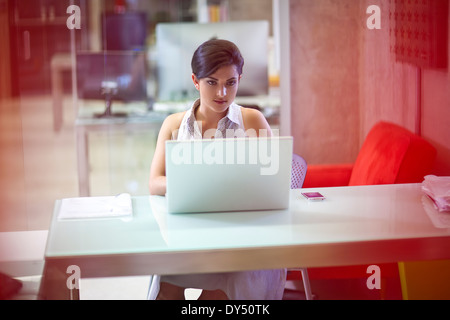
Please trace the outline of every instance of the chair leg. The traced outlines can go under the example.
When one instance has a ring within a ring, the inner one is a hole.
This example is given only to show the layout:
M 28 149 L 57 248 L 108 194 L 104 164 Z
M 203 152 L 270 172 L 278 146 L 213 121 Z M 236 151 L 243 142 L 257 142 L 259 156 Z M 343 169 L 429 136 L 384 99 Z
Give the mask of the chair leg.
M 156 300 L 157 297 L 159 292 L 160 286 L 160 275 L 152 275 L 151 279 L 150 280 L 149 288 L 147 296 L 148 301 L 149 300 Z
M 303 283 L 305 291 L 306 299 L 308 300 L 312 300 L 313 298 L 312 292 L 311 290 L 309 278 L 308 273 L 306 268 L 302 268 L 301 270 Z
M 403 262 L 398 262 L 399 273 L 401 286 L 402 296 L 403 300 L 409 300 L 408 293 L 405 268 L 405 263 Z

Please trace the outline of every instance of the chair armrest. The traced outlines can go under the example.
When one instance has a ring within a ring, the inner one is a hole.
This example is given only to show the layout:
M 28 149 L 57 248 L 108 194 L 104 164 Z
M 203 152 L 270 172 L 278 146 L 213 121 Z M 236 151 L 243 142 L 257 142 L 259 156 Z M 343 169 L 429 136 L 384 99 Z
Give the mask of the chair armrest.
M 343 186 L 348 186 L 353 167 L 353 164 L 349 163 L 345 164 L 336 164 L 314 165 L 308 165 L 307 171 L 304 183 L 302 188 L 326 187 Z

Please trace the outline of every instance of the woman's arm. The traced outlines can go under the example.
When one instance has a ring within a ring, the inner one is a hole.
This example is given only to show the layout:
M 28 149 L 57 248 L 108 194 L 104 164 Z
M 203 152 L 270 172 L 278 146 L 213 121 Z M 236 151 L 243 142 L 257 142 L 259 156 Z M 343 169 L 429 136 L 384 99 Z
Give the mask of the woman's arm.
M 165 142 L 172 139 L 172 135 L 179 127 L 182 119 L 184 115 L 184 112 L 181 113 L 173 114 L 167 117 L 164 121 L 162 125 L 159 133 L 155 151 L 152 162 L 150 170 L 149 185 L 149 190 L 151 195 L 160 195 L 164 196 L 166 192 L 166 184 L 165 161 Z

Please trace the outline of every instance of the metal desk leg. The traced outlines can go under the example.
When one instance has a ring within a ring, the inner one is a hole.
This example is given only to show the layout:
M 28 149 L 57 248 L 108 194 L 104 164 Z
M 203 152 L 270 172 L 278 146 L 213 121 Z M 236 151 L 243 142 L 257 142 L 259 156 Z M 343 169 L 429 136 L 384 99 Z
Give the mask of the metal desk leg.
M 62 126 L 63 118 L 63 101 L 62 94 L 63 90 L 62 85 L 62 75 L 60 69 L 52 65 L 52 73 L 51 82 L 52 86 L 53 106 L 53 124 L 55 132 L 59 132 Z
M 86 129 L 82 126 L 77 126 L 76 129 L 77 158 L 78 171 L 79 191 L 79 197 L 90 196 L 89 175 L 89 165 L 88 142 L 87 140 L 88 138 Z

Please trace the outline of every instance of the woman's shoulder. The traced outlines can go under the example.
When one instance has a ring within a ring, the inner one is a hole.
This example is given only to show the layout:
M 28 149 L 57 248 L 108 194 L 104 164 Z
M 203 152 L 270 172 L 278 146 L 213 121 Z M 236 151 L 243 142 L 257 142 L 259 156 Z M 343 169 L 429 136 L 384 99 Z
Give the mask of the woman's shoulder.
M 252 108 L 247 108 L 243 107 L 241 108 L 242 112 L 242 116 L 244 124 L 245 129 L 266 129 L 270 130 L 270 128 L 265 117 L 262 113 L 262 112 L 256 109 Z
M 174 127 L 178 128 L 180 126 L 181 122 L 187 111 L 181 111 L 183 112 L 179 112 L 171 114 L 166 117 L 164 121 L 164 125 L 170 127 Z
M 176 126 L 176 128 L 180 127 L 182 121 L 186 114 L 187 113 L 189 112 L 189 116 L 191 114 L 196 107 L 200 104 L 200 100 L 198 98 L 192 105 L 192 107 L 184 111 L 174 113 L 168 116 L 165 120 L 166 124 L 172 126 Z
M 249 107 L 242 107 L 241 105 L 241 109 L 242 115 L 244 118 L 254 118 L 263 116 L 263 114 L 257 109 Z
M 161 127 L 160 134 L 161 135 L 165 137 L 165 139 L 170 139 L 173 135 L 179 128 L 183 119 L 183 118 L 187 111 L 184 111 L 172 114 L 171 114 L 166 117 Z

